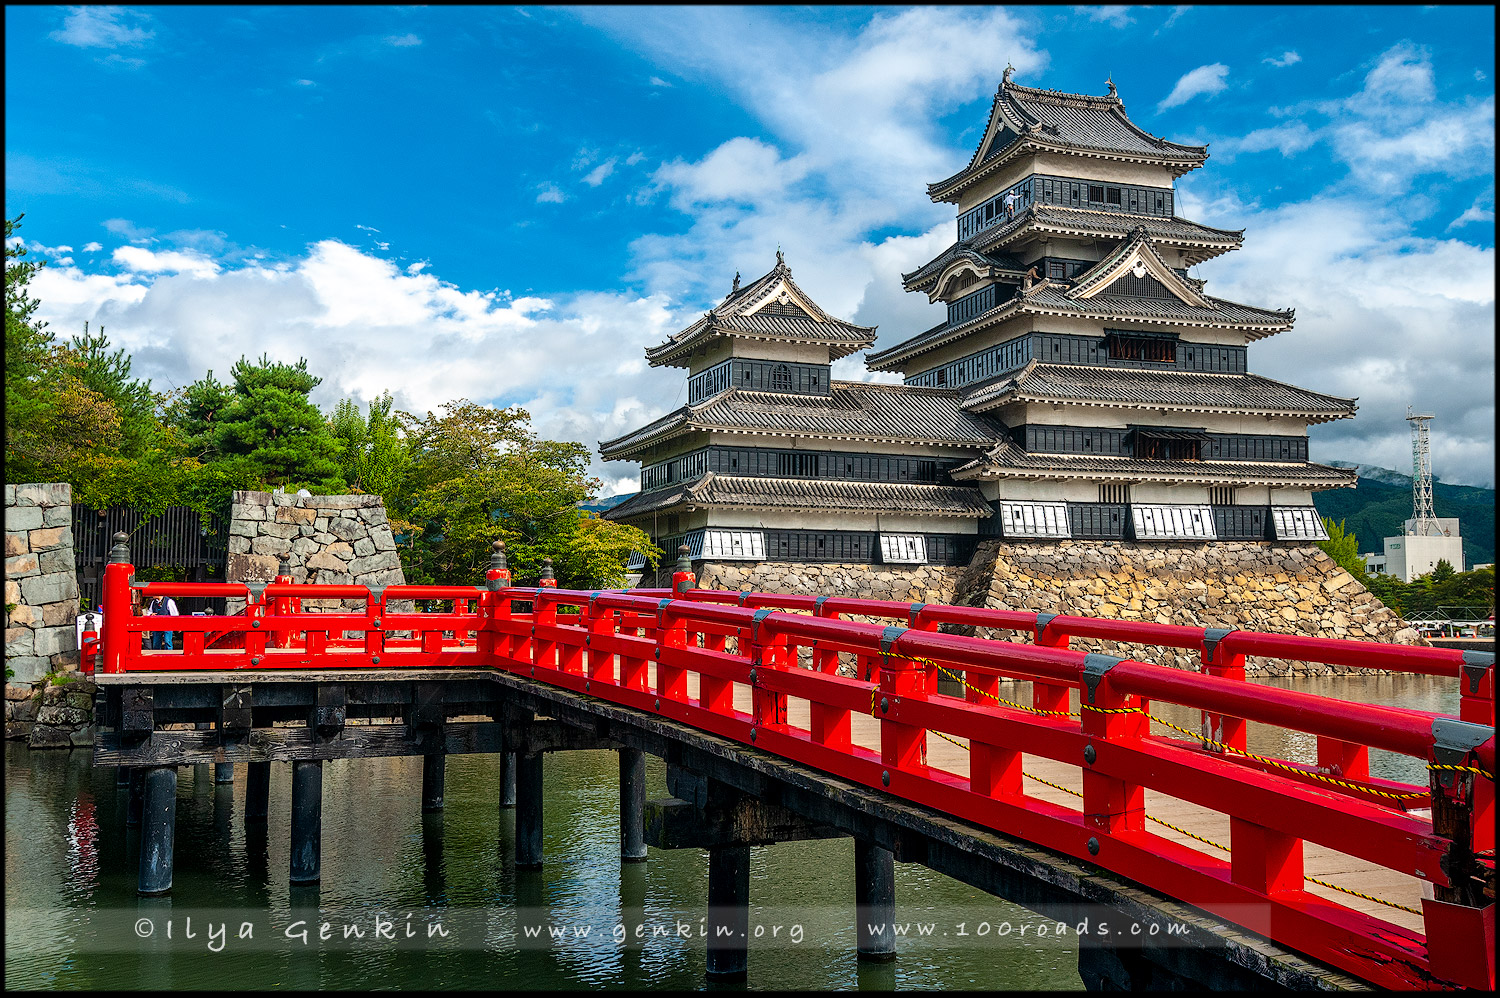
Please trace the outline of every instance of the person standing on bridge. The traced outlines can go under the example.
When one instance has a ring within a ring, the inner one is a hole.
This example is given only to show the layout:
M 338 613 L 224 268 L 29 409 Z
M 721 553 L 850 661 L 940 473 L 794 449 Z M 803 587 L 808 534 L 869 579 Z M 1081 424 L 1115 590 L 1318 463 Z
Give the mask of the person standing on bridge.
M 145 615 L 149 616 L 164 615 L 173 616 L 180 615 L 177 605 L 170 596 L 159 596 L 152 599 L 145 608 Z M 150 649 L 158 649 L 173 650 L 173 631 L 152 631 L 150 635 Z

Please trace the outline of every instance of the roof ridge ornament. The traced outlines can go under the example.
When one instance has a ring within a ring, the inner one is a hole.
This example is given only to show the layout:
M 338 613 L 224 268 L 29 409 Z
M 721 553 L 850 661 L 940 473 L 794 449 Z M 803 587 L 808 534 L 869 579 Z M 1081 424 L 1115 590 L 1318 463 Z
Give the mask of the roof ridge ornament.
M 779 245 L 776 251 L 776 269 L 789 270 L 789 269 L 785 263 L 783 253 Z
M 737 270 L 733 279 L 731 291 L 730 293 L 731 297 L 740 291 L 741 275 Z
M 1008 62 L 1006 67 L 1002 75 L 1002 88 L 1010 85 L 1012 76 L 1015 71 L 1015 67 Z
M 1117 99 L 1117 89 L 1112 79 L 1112 71 L 1107 80 L 1108 97 Z

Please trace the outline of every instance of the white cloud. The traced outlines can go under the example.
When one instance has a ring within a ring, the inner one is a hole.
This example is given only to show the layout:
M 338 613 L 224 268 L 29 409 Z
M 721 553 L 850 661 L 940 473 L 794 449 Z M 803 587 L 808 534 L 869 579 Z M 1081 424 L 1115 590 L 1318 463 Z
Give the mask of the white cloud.
M 649 80 L 649 85 L 656 87 L 670 88 L 674 85 L 658 76 L 652 76 Z
M 550 182 L 546 182 L 538 186 L 537 203 L 562 203 L 567 199 L 565 194 L 557 184 Z
M 112 260 L 128 271 L 147 274 L 162 273 L 183 273 L 196 277 L 211 276 L 219 271 L 219 265 L 209 258 L 198 253 L 177 251 L 155 251 L 137 246 L 124 246 L 114 249 Z
M 1158 111 L 1181 105 L 1195 97 L 1202 95 L 1211 96 L 1223 91 L 1227 86 L 1226 78 L 1229 68 L 1221 62 L 1198 67 L 1185 74 L 1178 80 L 1170 94 L 1158 104 Z
M 1447 226 L 1447 232 L 1474 222 L 1488 222 L 1493 223 L 1495 219 L 1495 213 L 1493 205 L 1493 192 L 1490 195 L 1476 199 L 1474 203 Z
M 411 47 L 423 45 L 422 39 L 417 35 L 410 33 L 397 36 L 388 36 L 385 40 L 388 44 L 394 47 Z
M 85 252 L 97 252 L 103 248 L 101 244 L 95 241 L 92 241 L 84 245 L 83 250 Z
M 154 37 L 154 32 L 143 26 L 151 23 L 148 15 L 128 8 L 117 6 L 80 6 L 69 8 L 61 28 L 51 33 L 50 37 L 62 43 L 83 48 L 100 48 L 111 49 L 122 46 L 139 47 Z
M 1116 28 L 1123 28 L 1133 23 L 1134 19 L 1130 14 L 1128 6 L 1098 6 L 1094 7 L 1075 7 L 1074 10 L 1087 16 L 1090 20 L 1108 24 Z
M 1191 6 L 1181 5 L 1173 7 L 1172 12 L 1158 31 L 1163 31 L 1170 28 L 1184 15 L 1191 9 Z
M 611 157 L 597 166 L 583 178 L 583 182 L 593 187 L 598 187 L 613 173 L 617 160 Z
M 1237 139 L 1222 140 L 1215 145 L 1216 152 L 1228 156 L 1274 150 L 1279 151 L 1283 157 L 1291 156 L 1314 145 L 1318 136 L 1305 122 L 1298 120 L 1285 124 L 1255 130 Z
M 294 85 L 305 87 L 315 87 L 317 82 L 307 79 L 298 79 L 294 81 Z
M 1282 68 L 1299 63 L 1302 59 L 1299 53 L 1293 50 L 1287 50 L 1279 57 L 1266 57 L 1262 62 L 1279 68 Z
M 153 235 L 154 230 L 137 226 L 129 220 L 118 218 L 106 219 L 102 224 L 105 229 L 114 234 L 119 235 L 134 242 L 144 241 Z

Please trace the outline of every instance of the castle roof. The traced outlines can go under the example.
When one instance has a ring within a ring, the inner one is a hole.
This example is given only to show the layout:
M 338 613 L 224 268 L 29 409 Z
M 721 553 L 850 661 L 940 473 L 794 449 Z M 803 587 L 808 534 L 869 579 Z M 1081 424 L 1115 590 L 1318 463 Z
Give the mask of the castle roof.
M 884 483 L 730 476 L 709 472 L 696 480 L 656 491 L 639 493 L 607 511 L 604 517 L 617 520 L 686 505 L 820 512 L 831 510 L 870 511 L 896 511 L 942 516 L 981 518 L 991 515 L 991 508 L 974 488 L 926 484 Z
M 952 176 L 927 187 L 932 201 L 957 202 L 962 191 L 1024 153 L 1039 151 L 1063 152 L 1109 160 L 1149 163 L 1168 166 L 1176 177 L 1200 166 L 1208 158 L 1207 147 L 1174 143 L 1146 132 L 1129 120 L 1111 82 L 1109 96 L 1095 96 L 1025 87 L 1010 82 L 1008 69 L 995 95 L 985 133 L 966 167 Z
M 982 411 L 1017 402 L 1067 403 L 1090 406 L 1165 409 L 1187 412 L 1217 412 L 1304 417 L 1315 423 L 1353 416 L 1357 408 L 1356 400 L 1326 395 L 1253 374 L 1222 374 L 1046 364 L 1034 361 L 1019 370 L 969 388 L 961 401 L 965 408 Z
M 827 315 L 792 279 L 791 272 L 778 250 L 776 265 L 770 272 L 742 287 L 736 286 L 729 296 L 695 322 L 660 345 L 645 350 L 651 366 L 687 366 L 687 359 L 693 350 L 719 337 L 729 337 L 793 343 L 809 343 L 828 347 L 831 360 L 846 356 L 874 344 L 876 328 L 859 326 Z
M 943 275 L 951 269 L 956 270 L 963 268 L 971 269 L 980 277 L 1005 275 L 1020 278 L 1026 273 L 1027 267 L 1016 257 L 998 253 L 983 253 L 975 249 L 972 241 L 961 241 L 952 245 L 937 257 L 916 271 L 903 275 L 903 285 L 906 291 L 925 291 L 934 294 L 941 288 Z
M 732 389 L 694 405 L 686 405 L 631 433 L 599 445 L 604 460 L 619 460 L 639 453 L 659 443 L 697 430 L 870 442 L 916 443 L 967 448 L 990 445 L 998 430 L 983 417 L 962 410 L 957 390 L 924 388 L 902 385 L 833 381 L 828 396 L 820 396 Z

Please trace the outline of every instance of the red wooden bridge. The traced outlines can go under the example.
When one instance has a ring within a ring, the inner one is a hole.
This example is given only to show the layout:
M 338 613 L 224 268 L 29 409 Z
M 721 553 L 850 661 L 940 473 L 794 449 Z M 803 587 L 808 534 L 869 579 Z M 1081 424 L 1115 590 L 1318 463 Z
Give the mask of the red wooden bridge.
M 158 716 L 131 739 L 130 702 L 112 706 L 114 733 L 101 731 L 97 761 L 165 765 L 145 747 L 162 724 L 163 683 L 254 684 L 281 679 L 499 674 L 508 690 L 534 691 L 545 716 L 631 716 L 655 732 L 689 729 L 737 747 L 741 761 L 764 758 L 865 789 L 865 795 L 973 829 L 1187 906 L 1370 985 L 1387 988 L 1494 988 L 1494 683 L 1493 654 L 943 605 L 700 590 L 682 562 L 671 590 L 573 591 L 547 586 L 513 587 L 499 555 L 483 587 L 296 585 L 284 576 L 269 585 L 137 583 L 123 558 L 105 570 L 103 640 L 86 642 L 86 660 L 97 660 L 101 691 L 157 683 Z M 1446 677 L 1460 687 L 1459 716 L 1355 703 L 1245 681 L 1246 655 Z M 231 617 L 134 617 L 131 589 L 155 595 L 247 597 L 245 612 Z M 1070 649 L 1073 637 L 1197 649 L 1199 673 Z M 203 753 L 175 762 L 300 757 L 292 745 L 255 749 L 200 731 Z M 1316 758 L 1284 759 L 1253 751 L 1255 725 L 1303 733 Z M 1414 758 L 1430 778 L 1419 785 L 1371 776 L 1371 750 Z M 184 636 L 178 651 L 144 650 L 143 637 L 169 628 Z M 307 599 L 360 601 L 362 611 L 305 612 Z M 392 612 L 394 601 L 444 601 L 446 612 Z M 305 758 L 338 757 L 309 734 Z M 957 632 L 978 628 L 1006 634 L 1004 640 Z

